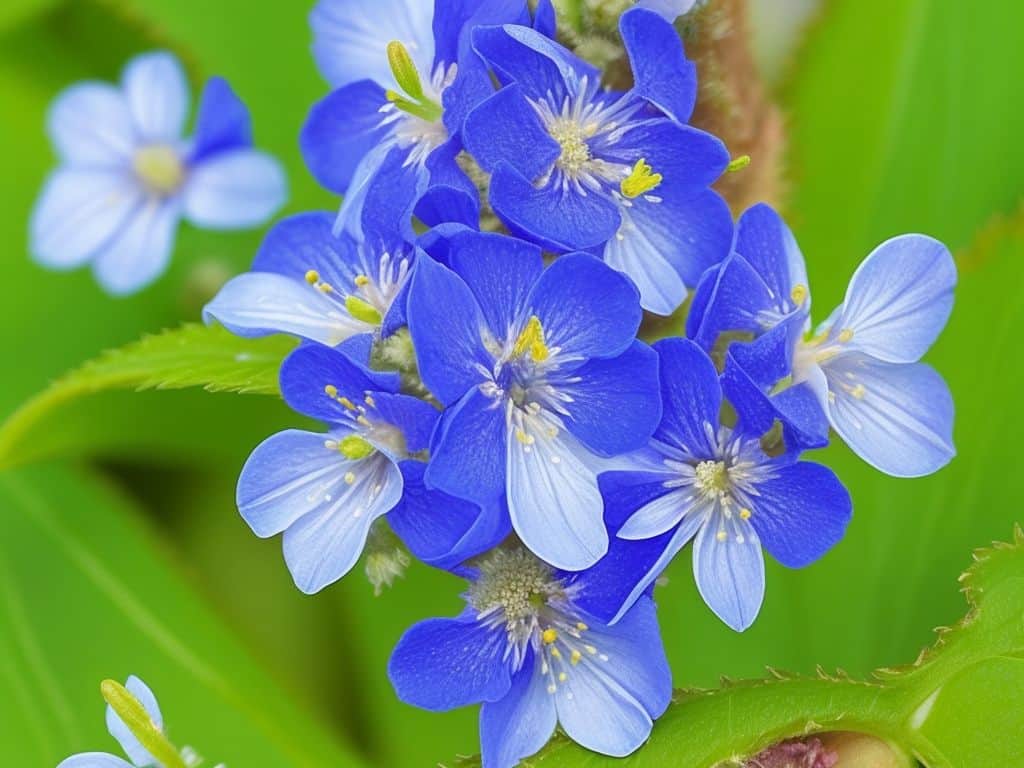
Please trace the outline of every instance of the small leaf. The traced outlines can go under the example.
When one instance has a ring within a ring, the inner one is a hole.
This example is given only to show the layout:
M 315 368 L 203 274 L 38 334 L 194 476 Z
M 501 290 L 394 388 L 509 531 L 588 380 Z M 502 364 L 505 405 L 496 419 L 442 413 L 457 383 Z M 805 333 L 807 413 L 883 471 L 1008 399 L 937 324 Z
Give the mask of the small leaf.
M 295 345 L 295 341 L 286 337 L 272 337 L 264 339 L 243 339 L 234 336 L 221 327 L 186 324 L 177 329 L 146 337 L 118 349 L 104 353 L 61 378 L 16 410 L 0 428 L 0 468 L 22 463 L 27 454 L 22 450 L 40 424 L 57 410 L 85 397 L 113 390 L 177 389 L 197 387 L 213 392 L 232 392 L 271 395 L 279 394 L 277 378 L 281 360 Z

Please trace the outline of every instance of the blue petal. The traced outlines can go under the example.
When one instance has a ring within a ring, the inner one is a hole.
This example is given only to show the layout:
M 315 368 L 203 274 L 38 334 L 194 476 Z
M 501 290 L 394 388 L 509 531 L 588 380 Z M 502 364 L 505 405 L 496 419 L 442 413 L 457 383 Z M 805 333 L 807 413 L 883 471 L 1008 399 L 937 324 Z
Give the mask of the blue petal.
M 771 307 L 779 314 L 787 314 L 801 305 L 805 311 L 810 309 L 810 297 L 804 260 L 794 236 L 781 217 L 769 205 L 762 203 L 750 208 L 743 213 L 737 225 L 737 239 L 735 249 L 758 274 L 769 292 L 765 308 Z M 795 301 L 794 292 L 797 298 L 803 297 L 801 302 Z
M 433 26 L 436 47 L 435 62 L 451 64 L 458 61 L 460 69 L 467 56 L 471 54 L 471 30 L 479 26 L 505 23 L 530 24 L 528 5 L 521 0 L 445 0 L 436 4 Z
M 478 388 L 472 387 L 462 400 L 445 412 L 437 433 L 425 479 L 428 486 L 443 490 L 450 494 L 482 504 L 488 504 L 500 498 L 504 492 L 506 471 L 505 464 L 506 419 L 504 409 L 495 405 L 495 401 L 481 393 Z
M 275 158 L 258 150 L 238 149 L 215 154 L 192 169 L 183 192 L 185 216 L 198 227 L 213 229 L 241 229 L 255 227 L 270 218 L 287 200 L 287 182 L 282 167 Z
M 511 689 L 500 701 L 483 703 L 480 713 L 480 734 L 483 768 L 512 768 L 541 749 L 554 733 L 557 717 L 553 697 L 547 692 L 548 678 L 541 673 L 541 666 L 536 660 L 533 651 L 529 651 L 521 669 L 513 676 Z
M 354 480 L 350 483 L 340 475 L 336 484 L 325 490 L 321 503 L 314 509 L 289 526 L 283 536 L 284 557 L 297 587 L 306 594 L 313 594 L 341 578 L 356 564 L 362 552 L 371 526 L 376 519 L 390 511 L 400 500 L 403 487 L 402 475 L 395 463 L 379 453 L 375 453 L 357 462 L 357 466 L 351 469 Z
M 573 384 L 559 385 L 554 377 L 551 383 L 573 399 L 567 405 L 566 425 L 589 449 L 603 456 L 613 456 L 644 447 L 657 427 L 662 413 L 658 381 L 658 356 L 644 343 L 636 341 L 621 355 L 613 358 L 591 360 L 572 372 Z
M 62 91 L 49 108 L 47 116 L 47 132 L 61 160 L 66 163 L 95 172 L 104 167 L 120 171 L 137 147 L 137 139 L 132 116 L 122 91 L 106 83 L 84 82 L 69 87 Z
M 506 340 L 524 313 L 530 290 L 543 272 L 543 262 L 540 248 L 515 238 L 493 233 L 466 232 L 452 237 L 449 257 L 452 269 L 461 276 L 474 294 L 492 333 L 497 340 Z
M 140 55 L 131 60 L 125 68 L 122 77 L 122 87 L 135 123 L 137 135 L 145 141 L 176 142 L 181 136 L 189 108 L 188 85 L 181 64 L 175 56 L 166 52 L 155 52 Z
M 385 392 L 378 392 L 373 395 L 373 405 L 367 409 L 373 417 L 400 428 L 405 438 L 406 448 L 409 453 L 415 453 L 429 449 L 432 434 L 441 414 L 432 404 L 418 398 L 402 394 L 392 394 Z
M 536 179 L 549 169 L 559 156 L 560 147 L 544 128 L 535 110 L 529 103 L 521 86 L 513 84 L 496 93 L 470 112 L 465 122 L 464 137 L 467 149 L 484 170 L 492 173 L 502 163 L 508 163 L 520 175 L 529 180 Z
M 477 366 L 492 367 L 493 361 L 484 348 L 481 333 L 486 325 L 478 303 L 466 283 L 455 273 L 430 259 L 420 259 L 414 272 L 407 305 L 409 327 L 417 354 L 420 374 L 425 385 L 442 404 L 451 405 L 483 380 Z
M 621 354 L 633 344 L 642 316 L 637 290 L 627 278 L 613 270 L 596 258 L 586 254 L 570 254 L 559 258 L 544 271 L 531 292 L 528 302 L 531 312 L 541 320 L 548 348 L 559 347 L 559 359 L 611 357 Z
M 406 631 L 394 649 L 388 665 L 388 674 L 397 695 L 403 702 L 433 711 L 444 711 L 485 701 L 498 701 L 509 692 L 512 683 L 509 661 L 504 658 L 508 640 L 505 631 L 476 621 L 474 613 L 469 610 L 456 619 L 438 618 L 421 621 Z
M 680 192 L 687 191 L 692 195 L 706 188 L 720 177 L 731 159 L 723 142 L 715 136 L 687 125 L 680 125 L 668 119 L 659 118 L 632 123 L 613 147 L 603 153 L 603 157 L 617 160 L 632 166 L 641 157 L 652 167 L 652 171 L 663 176 L 663 185 L 674 185 Z M 658 195 L 660 187 L 655 187 L 651 194 Z
M 426 165 L 409 161 L 410 148 L 395 147 L 385 155 L 377 168 L 370 169 L 365 182 L 354 194 L 350 191 L 343 201 L 335 229 L 349 229 L 367 239 L 396 231 L 406 240 L 412 241 L 416 236 L 412 220 L 417 204 L 430 189 L 430 173 Z M 452 212 L 453 217 L 466 214 L 464 210 Z M 438 194 L 443 194 L 443 189 L 437 189 Z M 357 215 L 359 219 L 357 226 L 355 220 Z M 372 159 L 373 152 L 367 157 Z
M 106 709 L 106 724 L 109 732 L 118 742 L 127 756 L 137 766 L 153 765 L 156 761 L 140 742 L 110 705 Z M 151 689 L 140 679 L 133 675 L 128 678 L 125 684 L 127 690 L 143 707 L 156 727 L 162 730 L 163 726 L 163 719 L 158 703 Z
M 614 236 L 621 223 L 618 207 L 606 197 L 595 193 L 579 194 L 571 189 L 565 190 L 557 183 L 549 183 L 539 189 L 507 163 L 501 163 L 496 168 L 491 178 L 489 201 L 494 211 L 513 233 L 553 251 L 584 250 L 601 246 Z
M 293 409 L 310 417 L 333 423 L 350 422 L 350 410 L 336 398 L 344 397 L 353 403 L 362 404 L 367 393 L 397 391 L 399 383 L 398 374 L 372 371 L 358 364 L 341 351 L 317 344 L 306 344 L 293 351 L 282 363 L 280 377 L 282 396 Z M 336 397 L 329 396 L 324 389 L 328 386 L 336 387 Z
M 250 115 L 244 103 L 235 93 L 226 80 L 220 77 L 213 77 L 208 80 L 202 93 L 199 105 L 194 138 L 189 161 L 193 165 L 216 153 L 232 149 L 251 146 L 253 141 Z
M 705 522 L 696 535 L 693 553 L 693 567 L 698 590 L 709 608 L 724 622 L 736 631 L 744 631 L 752 625 L 761 607 L 765 589 L 764 559 L 758 537 L 749 522 L 733 519 L 742 542 L 734 531 L 729 532 L 723 540 L 718 540 L 718 533 L 723 526 L 722 515 L 718 512 Z
M 722 333 L 745 332 L 756 335 L 764 332 L 763 314 L 773 308 L 772 292 L 762 278 L 746 259 L 734 252 L 716 269 L 709 271 L 701 282 L 695 294 L 690 315 L 687 319 L 687 335 L 710 353 Z
M 554 39 L 556 35 L 557 19 L 555 10 L 552 0 L 538 0 L 534 13 L 533 28 L 545 36 Z
M 488 62 L 504 83 L 514 82 L 520 84 L 527 95 L 532 99 L 548 98 L 550 93 L 559 104 L 568 91 L 576 94 L 584 77 L 592 86 L 600 82 L 600 71 L 575 56 L 562 46 L 538 32 L 525 26 L 505 25 L 478 28 L 472 33 L 473 46 Z
M 383 87 L 396 87 L 386 53 L 387 44 L 395 39 L 404 44 L 424 80 L 430 80 L 434 58 L 434 42 L 432 26 L 435 3 L 428 0 L 320 0 L 309 16 L 313 34 L 313 54 L 320 72 L 335 87 L 366 79 L 374 80 Z
M 451 139 L 431 153 L 426 160 L 426 169 L 429 175 L 429 184 L 415 205 L 415 216 L 428 226 L 454 222 L 476 227 L 479 221 L 479 193 L 474 183 L 458 165 L 457 158 L 462 150 L 461 142 L 456 139 Z
M 407 459 L 399 464 L 404 478 L 404 490 L 402 500 L 388 515 L 388 521 L 392 529 L 419 560 L 438 568 L 451 568 L 494 547 L 506 538 L 511 531 L 511 525 L 504 505 L 496 503 L 481 506 L 426 487 L 423 480 L 426 463 Z
M 951 395 L 941 376 L 925 364 L 895 364 L 882 362 L 858 353 L 849 353 L 832 359 L 823 368 L 828 379 L 829 396 L 821 405 L 827 409 L 831 425 L 856 454 L 884 473 L 898 477 L 916 477 L 931 474 L 949 462 L 955 454 L 952 436 L 954 409 Z
M 656 12 L 669 22 L 674 22 L 678 17 L 687 13 L 695 6 L 698 0 L 636 0 L 636 7 L 649 9 Z
M 697 88 L 696 66 L 685 57 L 681 40 L 672 23 L 653 11 L 637 8 L 628 11 L 620 17 L 619 28 L 630 62 L 634 80 L 634 91 L 680 123 L 688 122 L 696 102 Z
M 826 467 L 808 462 L 799 462 L 791 465 L 777 467 L 767 481 L 757 483 L 750 521 L 756 531 L 764 547 L 774 558 L 787 567 L 798 568 L 808 565 L 822 556 L 842 538 L 852 514 L 852 504 L 849 494 L 834 473 Z
M 91 752 L 74 755 L 67 758 L 60 763 L 56 768 L 136 768 L 132 764 L 120 758 L 106 753 Z
M 339 88 L 313 106 L 303 126 L 300 136 L 300 146 L 306 165 L 319 183 L 333 192 L 344 194 L 351 183 L 358 165 L 373 148 L 382 144 L 392 131 L 392 126 L 383 124 L 380 110 L 387 102 L 383 88 L 374 81 L 362 80 Z
M 664 465 L 662 455 L 654 451 L 643 451 L 631 456 L 643 456 L 645 460 L 636 462 L 635 466 L 624 470 L 606 471 L 599 475 L 599 485 L 605 505 L 605 519 L 609 527 L 618 530 L 635 511 L 666 493 L 665 481 L 676 478 L 675 474 Z
M 583 640 L 597 649 L 597 654 L 585 654 L 578 664 L 567 669 L 567 679 L 560 683 L 554 696 L 559 722 L 567 735 L 582 746 L 602 754 L 620 757 L 632 753 L 646 741 L 653 725 L 653 719 L 663 713 L 671 699 L 672 688 L 671 673 L 662 645 L 653 601 L 642 597 L 615 627 L 592 626 L 583 633 Z
M 845 348 L 865 353 L 886 362 L 899 363 L 915 362 L 927 351 L 945 325 L 953 306 L 953 291 L 958 276 L 951 253 L 942 243 L 924 235 L 903 235 L 889 240 L 877 247 L 860 266 L 852 278 L 842 307 L 831 329 L 831 337 L 849 330 L 853 340 L 844 344 Z
M 100 249 L 93 263 L 93 271 L 97 280 L 107 292 L 113 295 L 125 295 L 136 292 L 153 281 L 165 271 L 170 260 L 180 215 L 178 204 L 173 200 L 165 202 L 149 201 L 140 206 L 131 214 L 118 233 Z
M 677 448 L 693 458 L 708 458 L 714 455 L 722 396 L 717 373 L 711 360 L 696 344 L 684 339 L 666 339 L 656 343 L 654 347 L 659 356 L 663 412 L 662 420 L 655 434 L 656 439 Z
M 30 223 L 30 246 L 34 259 L 45 267 L 64 270 L 82 265 L 124 228 L 144 199 L 135 181 L 120 171 L 63 168 L 50 175 L 32 212 Z

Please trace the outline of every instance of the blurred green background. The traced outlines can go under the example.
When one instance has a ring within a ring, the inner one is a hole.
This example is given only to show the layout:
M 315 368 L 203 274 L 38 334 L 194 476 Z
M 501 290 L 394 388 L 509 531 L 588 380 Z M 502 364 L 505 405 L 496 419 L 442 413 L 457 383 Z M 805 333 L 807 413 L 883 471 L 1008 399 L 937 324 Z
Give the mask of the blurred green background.
M 930 628 L 955 621 L 963 610 L 953 587 L 973 548 L 1009 535 L 1013 521 L 1023 521 L 1024 478 L 1017 443 L 1024 429 L 1020 329 L 1024 323 L 1024 106 L 1018 97 L 1024 66 L 1024 6 L 1008 0 L 977 4 L 920 0 L 834 0 L 815 12 L 809 0 L 761 1 L 753 14 L 761 60 L 787 117 L 786 211 L 807 258 L 819 320 L 841 298 L 850 273 L 876 243 L 899 232 L 922 231 L 943 239 L 957 254 L 962 277 L 950 326 L 927 359 L 946 375 L 956 399 L 958 458 L 931 479 L 898 480 L 878 475 L 839 445 L 823 455 L 851 488 L 856 512 L 847 538 L 820 563 L 797 573 L 770 564 L 768 595 L 760 621 L 744 635 L 730 632 L 701 605 L 683 557 L 658 593 L 665 638 L 678 686 L 715 686 L 720 676 L 750 677 L 772 667 L 807 672 L 819 664 L 861 676 L 876 666 L 908 662 L 930 639 Z M 4 764 L 46 768 L 74 752 L 115 748 L 104 727 L 99 680 L 139 674 L 158 692 L 172 740 L 233 768 L 296 766 L 425 766 L 476 751 L 475 711 L 430 715 L 399 704 L 386 681 L 385 661 L 402 630 L 420 618 L 457 612 L 459 581 L 418 565 L 379 598 L 357 573 L 312 599 L 294 590 L 280 556 L 280 541 L 257 541 L 236 514 L 233 493 L 237 470 L 258 440 L 295 420 L 272 398 L 179 392 L 106 395 L 81 402 L 51 421 L 35 439 L 62 458 L 0 474 L 0 741 Z M 326 91 L 311 62 L 305 3 L 235 0 L 7 0 L 0 8 L 0 232 L 2 271 L 0 418 L 64 371 L 105 349 L 197 316 L 203 301 L 224 277 L 246 268 L 261 234 L 182 232 L 171 272 L 154 286 L 127 300 L 103 296 L 87 271 L 53 275 L 33 266 L 26 253 L 27 216 L 53 158 L 42 129 L 46 106 L 61 87 L 84 78 L 114 79 L 134 52 L 166 46 L 184 58 L 196 89 L 210 74 L 226 75 L 253 111 L 257 141 L 287 164 L 292 191 L 289 212 L 336 205 L 303 171 L 296 138 L 309 105 Z

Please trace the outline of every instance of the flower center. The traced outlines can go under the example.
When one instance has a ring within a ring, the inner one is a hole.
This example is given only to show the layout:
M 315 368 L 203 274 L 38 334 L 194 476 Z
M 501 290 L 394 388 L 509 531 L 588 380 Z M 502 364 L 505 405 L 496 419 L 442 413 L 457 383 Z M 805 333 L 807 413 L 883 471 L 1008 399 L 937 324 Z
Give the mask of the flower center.
M 505 624 L 511 634 L 518 627 L 532 623 L 552 598 L 563 594 L 563 589 L 550 567 L 523 548 L 510 550 L 498 549 L 477 564 L 481 576 L 471 585 L 468 595 L 470 604 L 483 616 L 494 616 Z
M 695 468 L 696 486 L 707 496 L 723 496 L 727 494 L 730 484 L 729 473 L 724 461 L 718 461 L 706 460 L 699 463 Z
M 571 118 L 559 117 L 552 121 L 548 127 L 549 134 L 559 145 L 561 152 L 556 164 L 561 170 L 570 175 L 575 175 L 580 173 L 591 159 L 591 152 L 586 140 L 594 135 L 595 127 L 582 125 L 577 121 Z
M 133 168 L 137 176 L 150 191 L 162 195 L 168 195 L 176 191 L 180 186 L 184 178 L 184 167 L 175 149 L 167 145 L 155 144 L 137 150 L 133 158 Z

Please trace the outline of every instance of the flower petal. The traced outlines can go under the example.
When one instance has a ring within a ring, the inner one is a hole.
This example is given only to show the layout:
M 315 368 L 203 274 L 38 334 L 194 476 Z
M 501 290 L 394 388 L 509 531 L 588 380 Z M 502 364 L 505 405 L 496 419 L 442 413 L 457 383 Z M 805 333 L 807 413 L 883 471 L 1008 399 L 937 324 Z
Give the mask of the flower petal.
M 680 124 L 688 122 L 696 102 L 697 88 L 696 66 L 685 57 L 681 39 L 669 20 L 651 10 L 636 8 L 623 13 L 619 22 L 619 29 L 629 58 L 634 80 L 634 91 Z
M 541 673 L 541 668 L 532 651 L 528 651 L 526 659 L 520 670 L 513 676 L 511 689 L 505 697 L 495 702 L 484 702 L 480 712 L 480 737 L 483 765 L 487 768 L 511 768 L 541 749 L 553 734 L 558 721 L 553 697 L 547 692 L 547 677 Z
M 253 145 L 251 121 L 248 109 L 224 78 L 212 77 L 207 81 L 200 98 L 194 138 L 190 156 L 190 164 L 197 164 L 209 156 L 220 152 Z
M 735 250 L 758 274 L 768 290 L 767 307 L 772 307 L 779 314 L 786 314 L 801 306 L 808 311 L 810 307 L 809 285 L 803 256 L 791 231 L 778 213 L 767 204 L 762 203 L 747 209 L 742 215 L 737 225 L 737 238 Z
M 509 660 L 504 658 L 508 640 L 504 630 L 478 622 L 470 609 L 460 617 L 455 619 L 437 618 L 421 621 L 406 631 L 397 644 L 388 663 L 388 674 L 397 695 L 403 702 L 433 711 L 445 711 L 475 703 L 497 701 L 507 694 L 512 683 Z
M 656 439 L 681 450 L 688 455 L 698 459 L 714 456 L 722 397 L 717 372 L 710 358 L 694 343 L 684 339 L 663 339 L 653 346 L 659 357 L 663 411 L 661 422 L 655 434 Z
M 494 94 L 469 113 L 464 126 L 464 139 L 468 150 L 484 170 L 492 173 L 502 163 L 508 163 L 520 176 L 532 181 L 548 170 L 560 155 L 560 147 L 544 128 L 535 110 L 529 103 L 521 86 L 513 84 Z
M 132 764 L 118 757 L 105 753 L 92 752 L 73 755 L 67 758 L 60 763 L 56 768 L 136 768 Z
M 687 13 L 696 5 L 697 0 L 636 0 L 636 6 L 639 7 L 649 9 L 658 13 L 669 22 L 674 22 L 678 17 Z
M 135 765 L 142 766 L 155 764 L 155 760 L 109 704 L 106 709 L 106 724 L 109 732 L 118 742 L 125 753 Z M 158 729 L 163 729 L 163 718 L 157 701 L 151 689 L 140 679 L 133 675 L 128 678 L 125 684 L 127 691 L 137 699 Z
M 897 364 L 882 362 L 862 354 L 851 352 L 830 360 L 823 368 L 827 377 L 829 397 L 823 404 L 832 426 L 856 454 L 884 473 L 898 477 L 918 477 L 933 473 L 949 462 L 955 454 L 952 437 L 954 410 L 952 398 L 942 377 L 926 364 Z
M 889 240 L 877 247 L 859 267 L 852 278 L 843 304 L 831 329 L 830 337 L 852 332 L 852 340 L 843 344 L 845 348 L 861 352 L 890 363 L 909 363 L 918 361 L 935 340 L 945 325 L 953 306 L 953 291 L 957 278 L 956 268 L 951 254 L 943 243 L 923 235 L 904 235 Z
M 534 554 L 559 569 L 573 571 L 587 568 L 599 560 L 607 551 L 608 537 L 603 521 L 603 505 L 590 455 L 571 433 L 557 427 L 552 417 L 544 412 L 534 415 L 519 411 L 508 429 L 507 440 L 507 494 L 512 525 L 522 541 Z
M 269 219 L 287 200 L 287 182 L 282 168 L 275 158 L 258 150 L 238 149 L 215 155 L 193 169 L 183 191 L 184 211 L 189 220 L 198 227 L 214 229 L 241 229 L 254 227 Z
M 671 185 L 681 192 L 687 191 L 692 195 L 705 189 L 721 176 L 729 162 L 729 154 L 723 142 L 713 135 L 687 125 L 681 125 L 665 118 L 635 120 L 623 127 L 623 135 L 612 147 L 602 153 L 602 157 L 633 166 L 640 158 L 644 159 L 654 172 L 662 175 L 664 185 Z M 651 193 L 658 196 L 660 187 L 655 187 Z
M 725 259 L 719 267 L 711 269 L 702 278 L 694 295 L 686 327 L 687 335 L 710 354 L 722 334 L 734 334 L 744 332 L 755 336 L 765 331 L 764 323 L 767 312 L 773 308 L 773 293 L 762 277 L 744 257 L 734 252 Z
M 313 54 L 320 72 L 332 86 L 337 87 L 360 80 L 370 79 L 387 88 L 396 87 L 385 49 L 390 41 L 397 40 L 406 47 L 424 81 L 430 79 L 434 57 L 434 39 L 432 25 L 435 3 L 423 0 L 320 0 L 310 14 L 310 23 L 313 33 Z
M 506 421 L 504 410 L 473 386 L 458 403 L 445 412 L 436 434 L 430 463 L 425 475 L 426 485 L 481 504 L 487 504 L 499 500 L 505 491 L 506 479 L 505 457 Z
M 145 140 L 152 142 L 175 142 L 181 137 L 189 107 L 189 88 L 181 65 L 176 57 L 167 52 L 155 52 L 137 56 L 128 63 L 122 75 L 122 84 L 137 132 Z
M 742 632 L 752 625 L 761 607 L 765 589 L 764 560 L 759 539 L 753 527 L 747 522 L 733 518 L 734 529 L 726 531 L 720 511 L 702 525 L 695 538 L 693 554 L 693 568 L 698 589 L 706 604 L 718 617 L 735 631 Z M 727 534 L 720 540 L 719 536 L 723 531 Z
M 123 227 L 142 200 L 141 192 L 131 177 L 120 171 L 65 169 L 54 172 L 48 179 L 32 213 L 30 224 L 30 247 L 36 261 L 46 267 L 56 269 L 71 269 L 86 262 Z
M 757 484 L 750 521 L 765 548 L 774 558 L 787 567 L 798 568 L 808 565 L 822 556 L 842 538 L 852 514 L 852 502 L 848 493 L 834 473 L 826 467 L 809 462 L 799 462 L 776 468 L 771 478 Z
M 610 268 L 598 259 L 588 254 L 570 254 L 559 258 L 544 271 L 531 292 L 528 302 L 530 312 L 538 317 L 544 329 L 546 345 L 550 348 L 559 348 L 558 357 L 563 360 L 612 357 L 622 354 L 632 345 L 642 317 L 637 290 L 628 278 Z
M 93 270 L 96 278 L 106 291 L 114 295 L 127 295 L 141 289 L 163 274 L 169 264 L 180 216 L 178 201 L 150 199 L 136 208 L 117 234 L 100 249 L 93 263 Z
M 402 497 L 403 481 L 401 472 L 391 460 L 378 452 L 358 462 L 358 466 L 350 471 L 355 475 L 350 484 L 342 474 L 331 488 L 332 493 L 325 492 L 316 508 L 288 527 L 283 536 L 284 557 L 297 587 L 306 594 L 313 594 L 341 578 L 355 565 L 361 555 L 372 523 L 393 508 Z
M 122 167 L 130 160 L 137 141 L 132 116 L 122 92 L 114 86 L 105 83 L 85 82 L 71 86 L 60 93 L 48 110 L 47 119 L 47 131 L 62 161 L 71 165 L 83 168 Z

